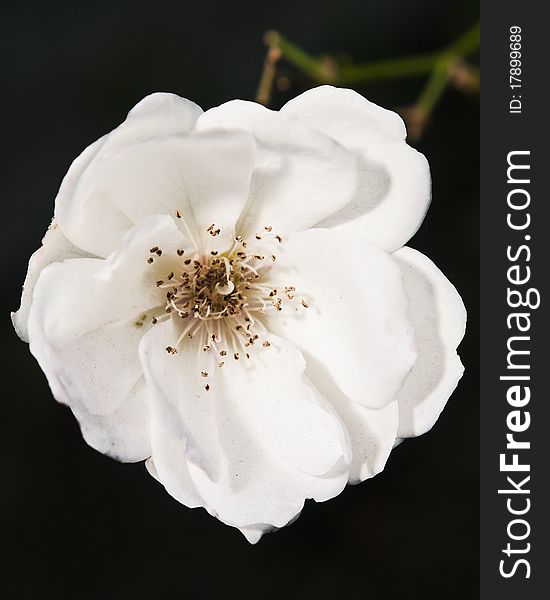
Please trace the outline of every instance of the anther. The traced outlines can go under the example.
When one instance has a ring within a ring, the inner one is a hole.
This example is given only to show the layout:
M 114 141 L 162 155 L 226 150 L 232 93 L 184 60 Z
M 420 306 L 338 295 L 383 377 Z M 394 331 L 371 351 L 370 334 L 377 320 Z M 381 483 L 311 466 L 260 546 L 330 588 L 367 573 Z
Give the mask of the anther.
M 180 249 L 178 249 L 177 252 L 178 256 L 182 256 L 184 254 L 184 250 Z
M 147 260 L 147 263 L 151 264 L 151 262 L 152 264 L 154 259 L 151 257 L 150 256 Z

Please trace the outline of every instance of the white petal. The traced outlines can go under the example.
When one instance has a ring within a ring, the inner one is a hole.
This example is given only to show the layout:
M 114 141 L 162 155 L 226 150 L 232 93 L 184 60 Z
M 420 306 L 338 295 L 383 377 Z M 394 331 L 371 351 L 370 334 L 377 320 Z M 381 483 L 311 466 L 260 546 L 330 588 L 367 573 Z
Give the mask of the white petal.
M 304 124 L 332 137 L 355 154 L 358 161 L 359 176 L 358 191 L 355 197 L 340 211 L 319 222 L 319 226 L 336 228 L 360 234 L 376 245 L 390 252 L 399 248 L 411 238 L 422 222 L 431 199 L 431 185 L 429 167 L 425 157 L 405 143 L 405 128 L 399 116 L 370 102 L 352 90 L 323 86 L 308 91 L 287 103 L 280 111 L 295 116 Z
M 407 316 L 407 298 L 404 291 L 399 267 L 389 255 L 355 235 L 333 230 L 313 229 L 294 234 L 284 241 L 272 272 L 273 283 L 280 293 L 285 286 L 297 287 L 293 301 L 283 301 L 283 310 L 270 317 L 269 328 L 294 344 L 303 352 L 308 363 L 313 360 L 324 370 L 338 389 L 351 400 L 372 408 L 381 408 L 392 402 L 414 362 L 415 354 L 412 343 L 412 332 Z M 303 298 L 310 307 L 305 309 L 299 301 Z
M 12 313 L 12 320 L 17 333 L 23 341 L 28 342 L 28 337 L 27 322 L 35 283 L 42 270 L 49 264 L 71 258 L 90 256 L 84 252 L 72 245 L 62 233 L 57 223 L 52 222 L 45 235 L 42 241 L 42 246 L 34 252 L 30 259 L 22 293 L 20 307 L 17 311 Z
M 418 355 L 418 359 L 397 396 L 400 414 L 399 437 L 411 437 L 423 434 L 433 426 L 462 375 L 464 369 L 456 352 L 457 347 L 465 333 L 466 315 L 463 303 L 456 289 L 433 263 L 430 259 L 415 250 L 405 247 L 392 255 L 402 268 L 406 292 L 409 298 L 409 316 L 414 328 L 414 340 Z
M 353 457 L 352 467 L 350 471 L 350 483 L 359 483 L 380 473 L 384 468 L 395 443 L 395 438 L 399 422 L 399 414 L 398 405 L 396 401 L 380 409 L 371 409 L 356 404 L 349 406 L 344 414 L 336 407 L 348 429 L 352 441 Z
M 83 406 L 72 405 L 72 410 L 80 425 L 82 434 L 86 442 L 92 447 L 102 453 L 124 462 L 136 462 L 146 459 L 151 454 L 147 395 L 148 391 L 142 376 L 132 388 L 121 405 L 111 413 L 100 415 L 91 413 Z
M 130 110 L 125 121 L 107 136 L 104 150 L 112 151 L 116 148 L 120 149 L 126 146 L 155 138 L 162 138 L 191 131 L 202 112 L 201 108 L 193 102 L 172 93 L 157 92 L 146 96 Z
M 107 192 L 96 194 L 90 206 L 83 198 L 90 193 L 88 168 L 101 155 L 112 155 L 133 144 L 185 133 L 192 129 L 196 120 L 202 111 L 196 104 L 172 94 L 166 93 L 154 93 L 141 100 L 129 113 L 125 121 L 111 132 L 90 145 L 74 160 L 62 182 L 56 201 L 56 214 L 60 227 L 73 244 L 91 253 L 105 257 L 114 250 L 121 236 L 133 223 L 121 212 Z M 89 218 L 83 227 L 77 204 L 82 208 L 85 204 L 89 210 L 85 217 Z
M 157 316 L 165 301 L 164 292 L 155 285 L 160 273 L 166 273 L 177 256 L 174 250 L 182 244 L 183 237 L 171 217 L 160 215 L 145 220 L 127 235 L 118 251 L 107 260 L 95 259 L 72 259 L 50 265 L 43 270 L 36 284 L 29 319 L 30 348 L 46 375 L 56 399 L 73 407 L 83 407 L 89 412 L 102 415 L 113 413 L 127 398 L 142 374 L 137 350 L 141 337 L 150 324 L 152 314 L 150 310 L 157 307 Z M 166 252 L 151 265 L 146 262 L 151 246 L 158 244 L 161 239 Z
M 266 528 L 284 526 L 300 511 L 306 497 L 322 501 L 339 494 L 346 482 L 350 457 L 346 434 L 336 414 L 303 375 L 305 365 L 300 354 L 285 342 L 273 336 L 271 348 L 262 349 L 249 360 L 227 358 L 222 368 L 217 366 L 217 358 L 210 352 L 201 352 L 199 341 L 195 340 L 175 355 L 168 354 L 163 348 L 174 343 L 177 332 L 171 322 L 157 325 L 148 332 L 141 345 L 142 364 L 152 395 L 152 458 L 157 477 L 174 497 L 188 506 L 201 505 L 225 523 L 254 531 L 253 538 Z M 208 377 L 201 377 L 200 371 L 207 371 Z
M 246 202 L 255 156 L 255 146 L 251 136 L 242 132 L 206 132 L 152 139 L 134 143 L 128 146 L 107 143 L 80 175 L 76 184 L 72 186 L 63 185 L 56 202 L 56 214 L 63 232 L 77 245 L 104 257 L 114 250 L 124 232 L 144 217 L 154 214 L 182 215 L 177 224 L 191 237 L 195 246 L 209 251 L 214 244 L 218 250 L 230 244 L 235 234 L 234 226 Z M 206 229 L 212 224 L 222 231 L 214 239 Z
M 394 445 L 399 423 L 399 413 L 397 401 L 393 401 L 383 408 L 373 409 L 352 400 L 343 394 L 322 364 L 309 357 L 307 361 L 306 375 L 313 381 L 324 397 L 328 399 L 342 420 L 349 435 L 353 456 L 349 474 L 349 484 L 356 484 L 374 476 L 383 470 Z
M 197 130 L 223 129 L 240 129 L 250 132 L 256 140 L 258 151 L 251 185 L 249 201 L 237 228 L 245 238 L 263 230 L 264 226 L 272 226 L 276 232 L 286 234 L 308 228 L 344 206 L 353 198 L 357 187 L 357 169 L 355 156 L 326 136 L 300 124 L 296 119 L 268 109 L 256 103 L 235 100 L 205 112 L 199 119 L 196 126 Z
M 261 538 L 270 528 L 267 526 L 258 526 L 254 527 L 244 527 L 239 529 L 243 534 L 249 543 L 256 544 Z

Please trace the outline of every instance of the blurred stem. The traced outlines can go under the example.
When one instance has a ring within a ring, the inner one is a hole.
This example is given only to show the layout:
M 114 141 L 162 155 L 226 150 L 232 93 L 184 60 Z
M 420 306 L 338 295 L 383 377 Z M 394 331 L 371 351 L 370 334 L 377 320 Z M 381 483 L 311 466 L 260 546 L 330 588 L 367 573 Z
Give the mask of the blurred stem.
M 278 48 L 283 58 L 317 82 L 339 84 L 361 83 L 369 81 L 427 74 L 435 70 L 439 70 L 439 64 L 443 56 L 465 57 L 477 50 L 479 46 L 480 36 L 480 27 L 478 23 L 467 31 L 448 46 L 439 51 L 415 56 L 371 62 L 355 65 L 338 65 L 336 61 L 329 57 L 313 57 L 291 42 L 278 32 L 268 32 L 265 37 L 265 42 L 270 48 Z
M 406 110 L 403 115 L 410 126 L 412 123 L 414 133 L 412 137 L 417 139 L 421 137 L 428 122 L 430 116 L 451 81 L 456 87 L 467 94 L 479 89 L 479 71 L 471 67 L 464 62 L 464 57 L 476 50 L 479 46 L 480 40 L 480 27 L 478 23 L 440 53 L 431 70 L 430 76 L 413 107 Z
M 479 49 L 480 39 L 480 25 L 477 23 L 448 45 L 438 51 L 419 55 L 357 64 L 340 64 L 330 56 L 314 57 L 288 40 L 278 32 L 272 31 L 265 34 L 265 43 L 269 47 L 256 97 L 257 101 L 265 105 L 269 104 L 276 75 L 276 64 L 279 59 L 283 58 L 316 82 L 340 85 L 359 84 L 377 80 L 387 80 L 395 78 L 427 75 L 428 79 L 417 100 L 414 104 L 400 111 L 407 123 L 410 140 L 417 140 L 423 135 L 430 116 L 449 84 L 451 84 L 464 93 L 479 93 L 479 69 L 465 62 L 465 58 Z
M 456 60 L 454 56 L 443 55 L 435 64 L 433 68 L 430 76 L 416 103 L 416 108 L 425 116 L 429 115 L 439 100 L 448 84 L 450 78 L 452 66 Z
M 276 47 L 271 46 L 269 49 L 265 59 L 261 77 L 256 94 L 256 101 L 264 105 L 269 104 L 270 97 L 276 72 L 276 64 L 281 56 L 281 51 Z

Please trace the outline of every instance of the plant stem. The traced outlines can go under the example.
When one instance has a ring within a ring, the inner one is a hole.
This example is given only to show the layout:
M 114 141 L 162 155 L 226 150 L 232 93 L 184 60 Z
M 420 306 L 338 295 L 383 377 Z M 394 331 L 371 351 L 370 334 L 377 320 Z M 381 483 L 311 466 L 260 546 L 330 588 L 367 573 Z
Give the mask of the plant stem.
M 336 62 L 328 57 L 317 58 L 310 55 L 287 39 L 278 32 L 269 32 L 265 37 L 266 44 L 272 48 L 275 47 L 279 49 L 283 58 L 317 82 L 339 84 L 361 83 L 369 81 L 427 74 L 434 70 L 443 55 L 458 57 L 465 57 L 479 48 L 480 28 L 477 23 L 447 47 L 440 51 L 409 57 L 404 57 L 371 62 L 355 65 L 344 65 L 338 66 Z
M 410 137 L 418 139 L 422 135 L 431 114 L 449 84 L 453 83 L 457 88 L 465 93 L 471 93 L 479 90 L 479 70 L 465 63 L 464 59 L 479 48 L 480 40 L 480 26 L 478 22 L 447 46 L 438 51 L 412 56 L 368 62 L 361 64 L 340 64 L 329 56 L 314 57 L 288 40 L 278 32 L 272 31 L 265 34 L 265 43 L 269 47 L 256 97 L 257 101 L 265 105 L 269 104 L 276 72 L 276 64 L 279 59 L 283 58 L 317 83 L 328 83 L 338 85 L 360 84 L 376 80 L 387 80 L 395 78 L 428 75 L 427 81 L 414 105 L 401 111 L 409 126 Z

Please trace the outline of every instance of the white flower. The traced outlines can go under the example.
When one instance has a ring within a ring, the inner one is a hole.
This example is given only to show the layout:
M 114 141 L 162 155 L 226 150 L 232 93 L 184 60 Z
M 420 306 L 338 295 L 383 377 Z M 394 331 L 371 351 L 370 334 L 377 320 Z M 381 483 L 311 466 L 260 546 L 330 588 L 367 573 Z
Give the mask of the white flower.
M 56 198 L 54 218 L 40 248 L 31 259 L 19 311 L 13 315 L 15 327 L 42 367 L 56 399 L 70 407 L 81 424 L 83 436 L 92 447 L 121 461 L 145 461 L 149 470 L 177 500 L 189 507 L 201 506 L 255 543 L 265 531 L 284 526 L 299 514 L 307 497 L 321 502 L 339 494 L 347 483 L 361 482 L 381 471 L 394 445 L 403 438 L 420 435 L 431 428 L 464 371 L 455 350 L 465 329 L 465 309 L 454 287 L 428 258 L 404 245 L 418 229 L 430 201 L 430 177 L 426 159 L 406 144 L 403 120 L 349 90 L 324 86 L 306 92 L 275 112 L 253 103 L 235 100 L 203 113 L 197 105 L 171 94 L 154 94 L 141 101 L 118 128 L 92 144 L 72 163 Z

